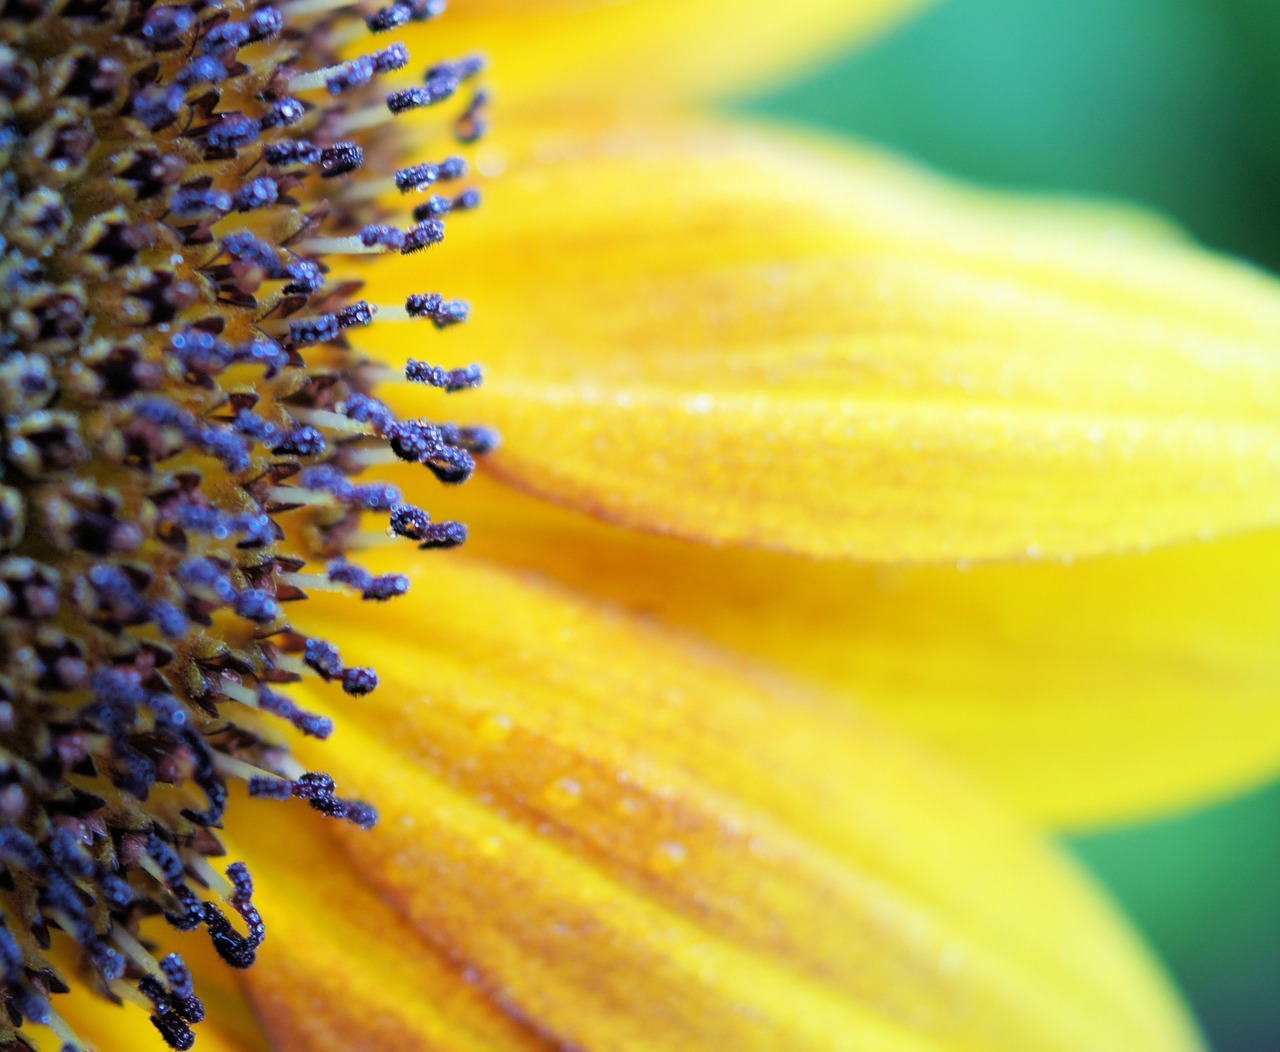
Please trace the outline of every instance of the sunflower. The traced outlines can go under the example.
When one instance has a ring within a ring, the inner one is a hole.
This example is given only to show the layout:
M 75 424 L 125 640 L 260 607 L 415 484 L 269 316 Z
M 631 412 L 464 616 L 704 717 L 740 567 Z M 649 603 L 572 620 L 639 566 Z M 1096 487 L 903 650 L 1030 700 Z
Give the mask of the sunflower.
M 1280 509 L 1280 289 L 1267 277 L 1197 250 L 1160 221 L 1121 210 L 1001 199 L 954 186 L 872 150 L 705 115 L 687 104 L 784 70 L 914 6 L 895 2 L 641 0 L 620 4 L 403 1 L 368 11 L 325 0 L 179 5 L 31 1 L 4 11 L 6 362 L 3 756 L 0 944 L 10 1045 L 232 1049 L 1195 1049 L 1197 1034 L 1140 944 L 1035 827 L 1106 822 L 1227 791 L 1272 769 L 1280 748 L 1267 539 L 1241 536 Z M 491 91 L 503 104 L 500 134 L 477 145 Z M 443 59 L 409 80 L 411 53 Z

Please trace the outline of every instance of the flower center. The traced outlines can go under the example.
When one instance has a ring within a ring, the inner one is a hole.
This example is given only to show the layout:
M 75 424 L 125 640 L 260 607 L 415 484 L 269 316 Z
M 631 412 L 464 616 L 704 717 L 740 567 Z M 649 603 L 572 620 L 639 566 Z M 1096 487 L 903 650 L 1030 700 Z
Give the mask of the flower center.
M 175 953 L 157 960 L 139 938 L 139 921 L 159 913 L 178 929 L 205 927 L 222 958 L 238 968 L 251 964 L 264 933 L 246 867 L 213 868 L 231 780 L 246 782 L 250 796 L 303 799 L 321 813 L 366 827 L 377 821 L 372 806 L 342 797 L 328 775 L 306 770 L 288 754 L 288 728 L 323 739 L 331 721 L 298 708 L 281 687 L 312 675 L 360 696 L 377 686 L 374 670 L 345 665 L 336 646 L 291 629 L 286 605 L 316 588 L 346 590 L 373 602 L 395 597 L 408 586 L 401 575 L 374 576 L 343 556 L 377 537 L 362 524 L 370 512 L 422 548 L 453 547 L 466 538 L 460 523 L 434 521 L 387 484 L 356 481 L 366 467 L 399 459 L 420 463 L 444 483 L 462 482 L 495 439 L 487 430 L 397 418 L 370 391 L 389 378 L 457 392 L 480 383 L 479 368 L 448 369 L 410 360 L 401 378 L 359 356 L 347 333 L 379 319 L 446 328 L 467 319 L 467 305 L 429 291 L 383 307 L 355 298 L 360 283 L 330 276 L 346 255 L 423 252 L 443 240 L 445 217 L 479 203 L 470 189 L 423 198 L 405 228 L 392 223 L 381 202 L 458 182 L 467 167 L 457 156 L 397 169 L 392 124 L 409 111 L 442 106 L 463 143 L 483 132 L 485 95 L 471 87 L 482 66 L 475 58 L 437 64 L 406 88 L 407 48 L 379 36 L 441 14 L 441 0 L 402 0 L 369 12 L 337 0 L 295 0 L 278 7 L 234 0 L 158 6 L 149 0 L 13 0 L 0 18 L 0 306 L 4 318 L 0 384 L 0 897 L 0 1046 L 28 1045 L 24 1024 L 48 1024 L 72 1048 L 77 1042 L 49 1001 L 67 986 L 47 956 L 58 940 L 78 946 L 85 982 L 107 996 L 140 1002 L 172 1048 L 190 1048 L 203 1012 L 188 969 Z

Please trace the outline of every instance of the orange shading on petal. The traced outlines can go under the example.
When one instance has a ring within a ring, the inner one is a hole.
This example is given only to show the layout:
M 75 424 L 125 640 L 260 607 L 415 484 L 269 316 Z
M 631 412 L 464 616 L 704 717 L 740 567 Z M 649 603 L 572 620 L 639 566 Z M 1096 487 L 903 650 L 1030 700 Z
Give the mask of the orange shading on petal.
M 549 1050 L 553 1047 L 478 989 L 459 962 L 447 960 L 414 932 L 406 916 L 379 896 L 376 886 L 344 858 L 344 848 L 327 837 L 318 817 L 294 814 L 292 820 L 262 809 L 261 822 L 238 829 L 235 848 L 249 857 L 257 885 L 255 900 L 269 922 L 268 941 L 261 947 L 259 965 L 245 973 L 245 982 L 276 1048 L 282 1052 L 321 1052 L 395 1049 L 399 1052 L 492 1052 Z M 424 870 L 422 880 L 431 882 L 434 873 Z
M 372 952 L 352 939 L 349 968 L 393 976 L 395 958 L 417 960 L 428 946 L 503 1010 L 561 1047 L 588 1049 L 1057 1050 L 1195 1047 L 1195 1039 L 1148 962 L 1074 872 L 1001 817 L 986 800 L 840 702 L 769 679 L 631 621 L 456 558 L 408 567 L 415 586 L 406 600 L 352 620 L 348 603 L 319 599 L 308 627 L 326 635 L 341 626 L 345 660 L 379 664 L 380 690 L 341 709 L 335 736 L 304 759 L 332 771 L 343 791 L 377 801 L 383 821 L 370 835 L 331 826 L 358 874 L 405 920 Z M 267 831 L 246 849 L 255 866 L 294 858 L 288 838 Z M 280 995 L 313 1005 L 328 987 L 302 966 Z M 297 891 L 301 912 L 324 902 L 324 874 L 313 892 Z M 306 691 L 308 706 L 342 697 L 328 688 Z M 404 562 L 397 553 L 370 564 L 381 572 Z

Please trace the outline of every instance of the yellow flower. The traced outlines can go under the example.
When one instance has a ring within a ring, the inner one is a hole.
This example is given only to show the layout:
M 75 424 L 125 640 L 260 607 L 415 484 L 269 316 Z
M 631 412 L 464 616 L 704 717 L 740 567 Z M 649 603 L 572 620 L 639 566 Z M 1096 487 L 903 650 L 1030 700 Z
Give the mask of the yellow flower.
M 493 178 L 484 209 L 453 224 L 436 279 L 473 303 L 475 320 L 443 346 L 487 365 L 488 383 L 462 410 L 504 434 L 489 474 L 456 494 L 416 493 L 433 512 L 471 525 L 468 552 L 408 559 L 400 547 L 362 555 L 371 571 L 409 576 L 409 595 L 373 610 L 319 594 L 291 615 L 295 628 L 340 643 L 345 661 L 378 666 L 381 689 L 355 701 L 310 680 L 292 698 L 339 725 L 329 742 L 296 741 L 295 754 L 380 810 L 376 832 L 316 823 L 285 805 L 234 800 L 226 838 L 230 856 L 249 860 L 269 934 L 256 967 L 232 979 L 196 940 L 174 945 L 193 963 L 210 1016 L 199 1028 L 201 1049 L 852 1049 L 890 1052 L 1193 1049 L 1198 1038 L 1151 962 L 1088 884 L 1006 809 L 1056 824 L 1104 821 L 1223 791 L 1274 766 L 1280 727 L 1267 702 L 1278 676 L 1265 631 L 1276 601 L 1258 579 L 1274 560 L 1267 537 L 1138 552 L 1269 524 L 1280 507 L 1280 382 L 1269 353 L 1280 328 L 1280 291 L 1269 279 L 1195 251 L 1159 223 L 1123 212 L 1001 201 L 948 185 L 872 152 L 661 108 L 773 73 L 913 5 L 877 0 L 551 2 L 458 1 L 458 18 L 428 27 L 432 48 L 492 51 L 510 117 L 479 163 Z M 63 1014 L 99 1050 L 157 1046 L 147 1017 L 73 992 Z M 422 291 L 423 270 L 391 257 L 362 273 L 386 300 Z M 388 323 L 360 336 L 359 347 L 397 367 L 416 348 L 407 328 Z M 387 396 L 402 411 L 440 415 L 432 394 L 406 387 Z

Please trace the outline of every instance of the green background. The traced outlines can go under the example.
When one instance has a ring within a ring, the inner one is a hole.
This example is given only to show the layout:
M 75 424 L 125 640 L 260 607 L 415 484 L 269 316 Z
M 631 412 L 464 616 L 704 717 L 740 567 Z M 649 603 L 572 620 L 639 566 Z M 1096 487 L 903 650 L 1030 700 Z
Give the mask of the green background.
M 1173 216 L 1208 244 L 1280 270 L 1280 0 L 948 0 L 876 44 L 748 105 L 748 109 L 881 142 L 955 174 L 996 186 L 1070 191 L 1143 202 Z M 1069 846 L 1108 885 L 1175 975 L 1218 1052 L 1280 1051 L 1280 786 L 1178 819 L 1069 840 Z

